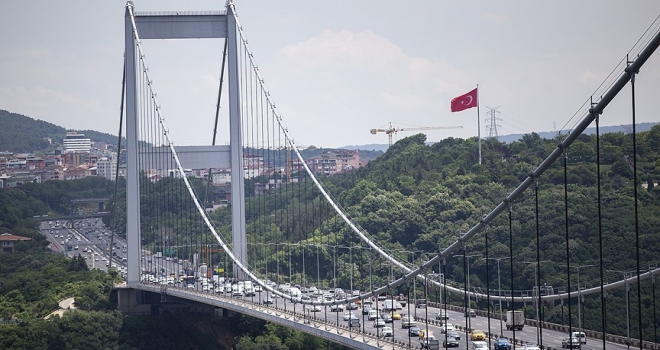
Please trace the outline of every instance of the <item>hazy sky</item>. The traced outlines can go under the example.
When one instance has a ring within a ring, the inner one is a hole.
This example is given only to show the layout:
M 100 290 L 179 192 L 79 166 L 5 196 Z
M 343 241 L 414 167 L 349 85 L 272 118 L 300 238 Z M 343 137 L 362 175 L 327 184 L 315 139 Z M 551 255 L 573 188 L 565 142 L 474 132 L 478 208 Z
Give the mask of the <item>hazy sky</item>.
M 499 134 L 557 130 L 575 124 L 574 114 L 616 67 L 660 13 L 660 0 L 502 1 L 483 0 L 468 1 L 306 1 L 238 0 L 235 7 L 263 78 L 293 138 L 298 144 L 331 147 L 387 142 L 386 134 L 371 135 L 368 130 L 393 122 L 397 127 L 464 126 L 461 130 L 426 131 L 430 142 L 450 136 L 469 137 L 477 135 L 477 108 L 451 114 L 450 100 L 479 86 L 482 135 L 486 135 L 487 106 L 498 107 Z M 118 130 L 124 30 L 125 1 L 0 1 L 0 108 L 75 129 L 91 129 L 116 134 Z M 207 144 L 211 143 L 223 40 L 144 41 L 146 60 L 175 144 Z M 642 70 L 637 81 L 637 122 L 660 121 L 655 102 L 660 94 L 660 52 Z M 190 1 L 134 0 L 136 11 L 221 10 L 225 1 Z M 601 125 L 618 125 L 631 123 L 629 88 L 603 115 Z M 227 133 L 220 132 L 219 143 L 227 143 Z M 414 133 L 400 132 L 397 139 Z

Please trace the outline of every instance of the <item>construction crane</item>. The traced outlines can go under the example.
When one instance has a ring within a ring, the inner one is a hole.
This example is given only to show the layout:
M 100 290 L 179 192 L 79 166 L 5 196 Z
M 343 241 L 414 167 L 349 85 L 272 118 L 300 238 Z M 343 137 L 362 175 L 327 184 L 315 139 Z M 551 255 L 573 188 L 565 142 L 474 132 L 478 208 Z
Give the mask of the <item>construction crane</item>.
M 425 127 L 403 128 L 396 128 L 392 127 L 392 123 L 390 121 L 388 129 L 370 129 L 371 134 L 377 134 L 378 132 L 382 132 L 386 133 L 389 137 L 389 146 L 393 145 L 392 144 L 392 138 L 393 134 L 395 134 L 400 131 L 414 131 L 429 130 L 452 129 L 462 129 L 462 126 L 452 126 L 430 127 Z

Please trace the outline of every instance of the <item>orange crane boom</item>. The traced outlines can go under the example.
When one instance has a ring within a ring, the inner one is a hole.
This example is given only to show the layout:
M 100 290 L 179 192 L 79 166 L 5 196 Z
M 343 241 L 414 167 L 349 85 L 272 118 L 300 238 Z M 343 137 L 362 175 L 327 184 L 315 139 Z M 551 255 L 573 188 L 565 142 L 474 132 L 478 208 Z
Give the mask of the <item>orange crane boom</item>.
M 386 133 L 389 138 L 389 145 L 392 146 L 392 135 L 400 131 L 414 131 L 429 130 L 452 129 L 462 129 L 462 126 L 450 126 L 428 127 L 424 127 L 402 128 L 396 128 L 392 127 L 392 123 L 390 121 L 388 129 L 370 129 L 370 133 L 375 135 L 380 132 Z

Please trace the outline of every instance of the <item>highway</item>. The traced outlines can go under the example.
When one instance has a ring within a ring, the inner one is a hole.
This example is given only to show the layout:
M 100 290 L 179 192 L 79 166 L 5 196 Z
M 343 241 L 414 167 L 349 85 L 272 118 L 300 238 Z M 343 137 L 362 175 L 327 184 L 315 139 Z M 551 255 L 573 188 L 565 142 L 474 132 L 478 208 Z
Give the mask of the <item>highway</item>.
M 108 249 L 110 245 L 109 231 L 99 219 L 85 219 L 74 222 L 74 228 L 65 228 L 62 222 L 58 225 L 43 222 L 41 226 L 42 231 L 58 250 L 70 257 L 80 254 L 86 257 L 89 267 L 107 270 Z M 190 288 L 202 294 L 210 294 L 214 297 L 225 298 L 240 298 L 247 302 L 262 304 L 264 300 L 270 299 L 274 302 L 269 307 L 295 312 L 306 317 L 312 322 L 326 321 L 341 325 L 348 325 L 344 318 L 344 310 L 340 312 L 332 312 L 329 307 L 323 307 L 317 312 L 311 312 L 311 307 L 289 301 L 264 292 L 257 292 L 255 296 L 232 297 L 230 293 L 216 293 L 212 290 L 202 292 L 202 286 L 196 282 Z M 173 259 L 151 255 L 143 258 L 142 265 L 143 272 L 154 275 L 153 284 L 167 284 L 162 278 L 172 273 L 178 277 L 184 268 L 182 263 Z M 479 329 L 488 333 L 488 318 L 479 316 L 466 319 L 463 313 L 447 310 L 448 322 L 454 325 L 460 336 L 458 349 L 472 349 L 472 343 L 464 329 Z M 444 336 L 442 328 L 434 323 L 425 323 L 425 319 L 435 320 L 435 316 L 439 309 L 431 307 L 415 309 L 413 305 L 407 305 L 397 312 L 402 315 L 411 314 L 416 318 L 416 326 L 439 339 L 442 347 Z M 393 339 L 410 345 L 414 348 L 420 346 L 419 337 L 409 334 L 408 329 L 402 328 L 400 319 L 385 324 L 393 329 L 393 337 L 382 338 L 383 343 L 392 343 Z M 542 329 L 543 345 L 561 349 L 561 341 L 568 335 L 560 332 Z M 112 265 L 125 272 L 125 255 L 126 241 L 115 236 L 115 250 L 117 254 Z M 537 344 L 537 328 L 526 325 L 523 330 L 515 332 L 515 340 Z M 381 332 L 360 309 L 349 311 L 359 318 L 363 330 L 379 336 Z M 582 344 L 581 350 L 602 349 L 602 341 L 588 337 L 587 344 Z M 500 319 L 490 319 L 490 333 L 494 334 L 489 348 L 493 348 L 494 338 L 500 331 Z M 608 342 L 605 349 L 627 349 L 627 346 Z M 504 336 L 510 339 L 514 337 L 513 331 L 507 331 L 505 326 L 502 326 Z M 177 282 L 169 286 L 184 287 L 183 283 Z M 384 313 L 379 302 L 378 314 Z M 79 248 L 67 251 L 67 246 Z M 376 302 L 371 306 L 376 310 Z M 522 349 L 521 345 L 514 348 Z M 160 278 L 154 277 L 160 274 Z
M 305 315 L 312 322 L 321 322 L 327 320 L 332 323 L 346 326 L 348 322 L 343 320 L 344 312 L 332 312 L 329 307 L 322 307 L 320 312 L 310 312 L 307 305 L 304 311 L 301 303 L 292 303 L 282 298 L 271 298 L 274 302 L 269 306 L 281 310 L 294 311 L 301 316 Z M 417 309 L 417 326 L 433 335 L 440 340 L 441 348 L 444 335 L 440 326 L 420 321 L 424 319 L 434 320 L 439 308 L 428 307 L 424 309 Z M 459 349 L 472 349 L 472 342 L 464 330 L 466 326 L 466 319 L 462 312 L 448 310 L 449 322 L 455 326 L 460 336 Z M 409 336 L 407 329 L 402 328 L 400 319 L 385 325 L 393 328 L 394 334 L 393 338 L 383 338 L 383 343 L 392 343 L 392 339 L 409 344 L 414 348 L 420 346 L 419 338 L 415 336 Z M 561 348 L 561 341 L 568 335 L 560 332 L 544 329 L 542 331 L 543 343 L 545 347 Z M 251 302 L 263 305 L 263 301 L 267 299 L 267 292 L 258 292 L 255 296 L 239 297 L 233 297 L 228 293 L 213 293 L 213 291 L 205 292 L 198 290 L 199 293 L 221 298 L 240 298 L 244 301 Z M 533 344 L 537 344 L 537 327 L 525 326 L 523 330 L 515 332 L 516 341 Z M 381 332 L 373 326 L 373 321 L 368 320 L 367 316 L 362 314 L 362 309 L 351 310 L 359 319 L 364 330 L 378 336 Z M 469 318 L 468 321 L 472 329 L 478 329 L 488 332 L 488 317 L 477 316 Z M 602 349 L 602 340 L 587 337 L 587 343 L 580 346 L 582 350 Z M 489 348 L 493 349 L 494 340 L 500 329 L 500 321 L 496 319 L 490 319 L 490 328 L 493 334 Z M 626 345 L 607 342 L 606 349 L 629 349 Z M 407 306 L 397 312 L 401 314 L 415 314 L 415 310 L 412 304 L 409 311 Z M 503 324 L 503 333 L 506 338 L 513 339 L 515 333 L 507 330 Z M 516 349 L 525 349 L 517 344 Z M 427 313 L 428 317 L 424 317 Z

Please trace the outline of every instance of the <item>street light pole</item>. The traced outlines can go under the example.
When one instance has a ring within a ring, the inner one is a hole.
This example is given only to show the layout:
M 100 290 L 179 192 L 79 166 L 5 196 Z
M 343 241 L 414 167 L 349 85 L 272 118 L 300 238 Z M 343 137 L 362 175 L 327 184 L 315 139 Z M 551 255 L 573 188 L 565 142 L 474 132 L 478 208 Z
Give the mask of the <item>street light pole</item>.
M 498 291 L 500 315 L 500 336 L 504 335 L 503 334 L 503 320 L 502 307 L 501 288 L 500 267 L 500 260 L 509 259 L 511 259 L 511 257 L 502 257 L 498 258 L 486 258 L 490 260 L 494 260 L 497 262 L 498 280 Z
M 582 327 L 581 306 L 581 302 L 582 296 L 581 298 L 580 277 L 580 268 L 598 266 L 595 264 L 592 264 L 588 265 L 570 266 L 577 269 L 577 277 L 578 283 L 577 287 L 578 291 L 578 331 L 580 332 L 582 331 Z M 580 343 L 580 349 L 581 347 L 581 341 Z M 569 290 L 569 294 L 570 296 L 570 292 Z
M 537 279 L 537 271 L 534 271 L 534 275 L 535 283 L 534 281 L 535 300 L 534 300 L 536 307 L 536 326 L 537 340 L 537 344 L 541 345 L 540 342 L 540 316 L 539 311 L 540 307 L 539 303 L 540 299 L 540 289 L 539 282 Z M 522 261 L 522 263 L 529 264 L 535 264 L 538 269 L 540 269 L 540 263 L 552 262 L 548 260 L 542 261 L 534 261 L 530 262 L 526 261 Z M 578 278 L 578 288 L 579 286 L 579 277 Z M 579 276 L 579 272 L 578 275 Z
M 471 311 L 470 296 L 470 258 L 473 257 L 479 257 L 482 255 L 478 254 L 467 255 L 463 254 L 456 254 L 455 257 L 465 257 L 467 260 L 467 278 L 466 276 L 467 288 L 466 292 L 467 298 L 467 303 L 465 311 L 465 315 L 467 320 L 468 320 L 467 324 L 468 328 L 471 328 L 471 316 L 469 312 L 470 309 Z

